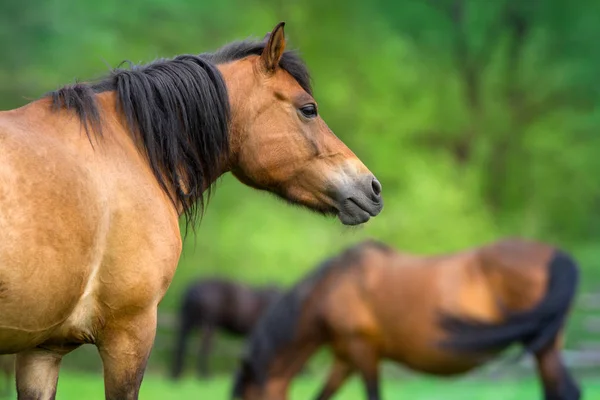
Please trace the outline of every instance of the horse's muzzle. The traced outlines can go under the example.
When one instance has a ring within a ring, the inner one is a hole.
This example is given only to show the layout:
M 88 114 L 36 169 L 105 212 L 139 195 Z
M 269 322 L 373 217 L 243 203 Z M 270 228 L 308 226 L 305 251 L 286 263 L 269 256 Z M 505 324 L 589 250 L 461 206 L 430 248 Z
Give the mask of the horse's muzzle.
M 379 214 L 383 208 L 383 200 L 381 195 L 382 187 L 379 181 L 372 175 L 367 175 L 357 180 L 355 184 L 347 184 L 338 189 L 337 202 L 338 217 L 343 224 L 348 225 L 358 225 L 367 222 L 370 218 Z

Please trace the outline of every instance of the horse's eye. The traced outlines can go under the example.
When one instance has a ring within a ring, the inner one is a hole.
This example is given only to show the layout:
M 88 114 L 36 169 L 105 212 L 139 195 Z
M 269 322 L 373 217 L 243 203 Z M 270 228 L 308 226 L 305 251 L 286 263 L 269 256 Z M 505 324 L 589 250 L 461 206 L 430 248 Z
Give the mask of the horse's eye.
M 317 117 L 317 109 L 315 104 L 307 104 L 300 108 L 300 111 L 305 118 L 313 118 Z

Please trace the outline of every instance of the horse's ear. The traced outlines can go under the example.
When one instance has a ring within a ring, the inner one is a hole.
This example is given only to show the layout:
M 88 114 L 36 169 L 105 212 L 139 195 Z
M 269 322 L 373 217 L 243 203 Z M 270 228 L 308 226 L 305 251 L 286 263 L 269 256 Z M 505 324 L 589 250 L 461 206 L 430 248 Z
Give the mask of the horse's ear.
M 273 30 L 270 34 L 267 34 L 268 40 L 266 45 L 261 55 L 261 60 L 267 72 L 273 72 L 278 66 L 281 58 L 285 50 L 284 22 L 280 22 Z

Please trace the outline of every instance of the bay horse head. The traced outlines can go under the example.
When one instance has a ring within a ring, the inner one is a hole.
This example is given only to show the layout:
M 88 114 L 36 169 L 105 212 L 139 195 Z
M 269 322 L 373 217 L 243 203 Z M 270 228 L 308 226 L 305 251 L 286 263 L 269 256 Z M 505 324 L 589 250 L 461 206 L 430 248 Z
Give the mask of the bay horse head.
M 252 187 L 272 192 L 292 203 L 302 205 L 321 213 L 337 215 L 342 223 L 349 225 L 363 224 L 382 210 L 381 184 L 357 157 L 331 130 L 320 115 L 318 106 L 313 94 L 307 69 L 295 53 L 285 51 L 284 23 L 279 23 L 265 39 L 251 55 L 218 66 L 226 81 L 231 107 L 229 170 L 242 182 Z M 224 48 L 224 52 L 236 50 Z

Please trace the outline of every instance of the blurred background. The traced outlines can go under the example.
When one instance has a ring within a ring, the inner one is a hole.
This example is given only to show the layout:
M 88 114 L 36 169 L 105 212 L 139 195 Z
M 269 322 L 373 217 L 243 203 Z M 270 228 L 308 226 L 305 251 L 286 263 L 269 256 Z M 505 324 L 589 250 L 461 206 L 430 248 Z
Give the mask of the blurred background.
M 381 215 L 362 228 L 346 229 L 339 223 L 286 205 L 270 196 L 244 187 L 228 174 L 220 181 L 196 235 L 189 233 L 174 281 L 160 308 L 160 326 L 142 393 L 142 399 L 164 390 L 159 398 L 208 395 L 202 398 L 224 398 L 243 342 L 223 334 L 217 338 L 210 365 L 217 377 L 207 382 L 198 381 L 195 372 L 198 337 L 191 344 L 186 378 L 177 384 L 166 381 L 172 354 L 178 306 L 185 286 L 201 277 L 224 277 L 254 285 L 290 285 L 325 257 L 367 237 L 379 239 L 402 250 L 421 253 L 439 253 L 459 250 L 511 234 L 552 242 L 574 253 L 583 268 L 583 284 L 567 336 L 567 359 L 582 379 L 600 365 L 600 320 L 595 307 L 600 308 L 600 45 L 600 2 L 593 0 L 335 0 L 114 0 L 92 1 L 46 0 L 0 0 L 0 109 L 15 108 L 65 84 L 102 76 L 122 61 L 147 62 L 156 58 L 210 51 L 238 38 L 262 37 L 283 19 L 290 47 L 298 49 L 313 73 L 315 95 L 322 115 L 336 134 L 355 151 L 382 183 L 385 207 Z M 385 393 L 421 393 L 423 399 L 459 399 L 524 398 L 509 385 L 498 386 L 497 379 L 516 381 L 518 367 L 499 365 L 453 383 L 416 377 L 396 368 L 386 369 Z M 59 386 L 59 398 L 102 398 L 101 365 L 93 347 L 80 349 L 67 357 Z M 312 361 L 294 398 L 309 398 L 319 385 L 327 363 Z M 362 398 L 362 388 L 354 381 L 339 398 Z M 478 396 L 479 385 L 496 388 L 486 397 Z M 538 390 L 534 380 L 514 385 Z

